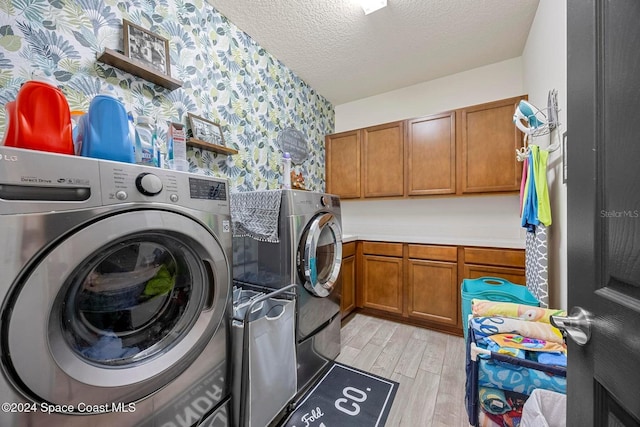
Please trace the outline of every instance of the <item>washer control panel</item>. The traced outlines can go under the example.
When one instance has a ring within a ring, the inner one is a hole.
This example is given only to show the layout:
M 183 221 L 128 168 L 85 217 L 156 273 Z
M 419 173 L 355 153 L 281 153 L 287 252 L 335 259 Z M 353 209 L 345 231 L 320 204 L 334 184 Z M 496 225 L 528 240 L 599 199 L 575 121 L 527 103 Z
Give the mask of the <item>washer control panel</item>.
M 154 196 L 160 193 L 163 188 L 163 184 L 161 179 L 156 175 L 149 172 L 145 172 L 138 175 L 135 181 L 136 187 L 143 195 L 150 196 Z
M 115 162 L 100 161 L 100 181 L 103 204 L 112 204 L 134 202 L 153 202 L 166 203 L 198 209 L 210 210 L 213 202 L 221 202 L 220 206 L 228 206 L 228 186 L 226 180 L 184 172 Z

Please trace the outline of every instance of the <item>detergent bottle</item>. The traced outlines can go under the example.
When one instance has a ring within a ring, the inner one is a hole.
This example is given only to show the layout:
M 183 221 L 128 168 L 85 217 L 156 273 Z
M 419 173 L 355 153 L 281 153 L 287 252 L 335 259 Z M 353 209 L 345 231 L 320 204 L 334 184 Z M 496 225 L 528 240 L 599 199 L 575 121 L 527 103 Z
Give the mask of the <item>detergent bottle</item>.
M 291 189 L 291 157 L 289 152 L 285 152 L 282 159 L 283 165 L 283 180 L 282 189 Z
M 90 104 L 86 122 L 81 149 L 81 156 L 131 163 L 135 163 L 134 148 L 129 135 L 129 121 L 124 105 L 115 97 L 105 94 L 99 94 L 94 97 Z
M 136 133 L 136 163 L 149 166 L 159 166 L 157 163 L 157 156 L 154 138 L 154 130 L 152 126 L 152 118 L 145 116 L 140 116 L 137 118 Z
M 73 155 L 74 151 L 72 136 L 72 126 L 70 109 L 67 101 L 61 90 L 45 81 L 31 80 L 23 84 L 18 93 L 15 101 L 8 102 L 5 107 L 8 121 L 3 143 L 7 146 Z

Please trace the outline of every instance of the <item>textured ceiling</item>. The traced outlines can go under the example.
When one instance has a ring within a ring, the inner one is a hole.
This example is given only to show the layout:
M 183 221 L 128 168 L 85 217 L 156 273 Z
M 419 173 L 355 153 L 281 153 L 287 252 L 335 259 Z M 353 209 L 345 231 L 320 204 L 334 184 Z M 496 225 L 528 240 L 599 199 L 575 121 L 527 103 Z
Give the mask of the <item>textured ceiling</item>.
M 336 106 L 341 104 L 508 59 L 521 55 L 538 5 L 538 0 L 389 0 L 386 8 L 365 16 L 356 0 L 208 0 L 216 9 Z

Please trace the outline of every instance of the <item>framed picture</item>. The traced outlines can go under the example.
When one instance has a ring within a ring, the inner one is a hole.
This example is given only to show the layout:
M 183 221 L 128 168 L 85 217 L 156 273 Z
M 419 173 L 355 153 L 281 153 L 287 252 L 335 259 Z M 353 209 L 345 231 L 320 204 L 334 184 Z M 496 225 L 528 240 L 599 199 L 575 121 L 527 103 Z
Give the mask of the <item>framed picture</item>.
M 221 126 L 218 124 L 188 112 L 189 120 L 193 138 L 209 143 L 224 146 L 224 140 Z
M 132 59 L 142 63 L 148 67 L 158 71 L 165 75 L 170 76 L 170 60 L 169 43 L 168 39 L 153 33 L 127 20 L 123 20 L 124 48 L 124 54 Z

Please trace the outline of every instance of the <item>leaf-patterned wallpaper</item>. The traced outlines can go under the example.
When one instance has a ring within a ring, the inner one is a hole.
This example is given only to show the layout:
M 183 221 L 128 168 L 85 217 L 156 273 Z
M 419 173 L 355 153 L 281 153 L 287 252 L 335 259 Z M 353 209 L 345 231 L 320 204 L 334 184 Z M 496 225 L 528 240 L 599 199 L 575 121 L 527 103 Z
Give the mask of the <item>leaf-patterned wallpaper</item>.
M 14 100 L 21 84 L 35 76 L 42 76 L 55 81 L 67 97 L 71 110 L 86 111 L 92 98 L 98 93 L 109 93 L 118 97 L 133 114 L 157 117 L 160 141 L 165 141 L 168 121 L 187 123 L 189 112 L 222 124 L 226 146 L 240 150 L 238 155 L 228 156 L 189 147 L 188 154 L 191 171 L 229 178 L 235 191 L 278 188 L 281 181 L 281 151 L 277 143 L 278 134 L 283 128 L 294 127 L 307 136 L 311 156 L 301 165 L 294 165 L 294 170 L 303 174 L 308 189 L 320 191 L 324 190 L 324 135 L 334 131 L 334 110 L 331 104 L 204 0 L 0 0 L 0 104 Z M 123 51 L 122 19 L 126 19 L 170 40 L 171 76 L 184 82 L 181 88 L 171 91 L 95 60 L 105 47 Z M 6 122 L 4 108 L 0 108 L 0 130 L 3 134 Z

